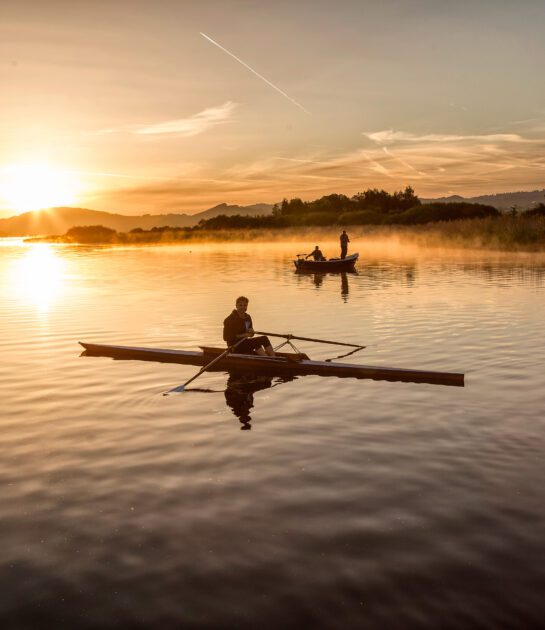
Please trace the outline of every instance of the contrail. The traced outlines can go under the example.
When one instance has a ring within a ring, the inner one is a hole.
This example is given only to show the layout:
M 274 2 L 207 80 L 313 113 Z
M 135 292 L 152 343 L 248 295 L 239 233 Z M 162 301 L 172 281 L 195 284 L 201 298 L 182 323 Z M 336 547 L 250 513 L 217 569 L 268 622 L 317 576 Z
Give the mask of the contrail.
M 260 74 L 239 58 L 235 55 L 208 36 L 201 32 L 199 33 L 206 39 L 233 58 L 242 65 L 263 81 L 270 86 L 303 111 L 308 114 L 311 114 L 307 109 L 283 91 Z
M 156 179 L 171 180 L 176 178 L 171 177 L 159 176 L 142 176 L 136 175 L 115 173 L 99 172 L 88 171 L 72 170 L 66 170 L 63 172 L 74 174 L 83 175 L 87 175 L 101 177 L 117 178 L 138 179 Z
M 393 177 L 393 175 L 382 165 L 373 159 L 366 153 L 362 151 L 362 153 L 366 158 L 373 166 L 373 169 L 389 177 Z
M 413 171 L 421 176 L 428 176 L 427 173 L 418 170 L 411 165 L 411 164 L 400 158 L 391 153 L 392 152 L 387 149 L 387 147 L 382 147 L 383 152 L 387 155 L 395 160 L 407 168 L 411 169 Z

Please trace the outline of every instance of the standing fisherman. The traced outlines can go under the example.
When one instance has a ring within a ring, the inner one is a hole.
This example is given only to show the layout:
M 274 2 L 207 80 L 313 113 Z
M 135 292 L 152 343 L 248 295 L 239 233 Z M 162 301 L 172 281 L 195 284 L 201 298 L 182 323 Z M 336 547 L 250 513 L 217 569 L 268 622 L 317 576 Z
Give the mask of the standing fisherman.
M 350 242 L 349 236 L 344 229 L 340 237 L 341 255 L 341 259 L 345 259 L 347 254 L 348 243 Z

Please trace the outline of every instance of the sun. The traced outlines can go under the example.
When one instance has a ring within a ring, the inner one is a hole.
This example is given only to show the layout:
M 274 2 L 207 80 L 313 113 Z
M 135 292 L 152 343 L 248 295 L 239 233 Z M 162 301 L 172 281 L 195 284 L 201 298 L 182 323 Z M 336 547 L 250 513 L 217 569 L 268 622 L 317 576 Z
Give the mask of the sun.
M 40 164 L 24 163 L 10 165 L 0 169 L 0 196 L 5 207 L 17 213 L 56 206 L 69 205 L 75 203 L 79 189 L 79 183 L 73 174 L 48 164 Z

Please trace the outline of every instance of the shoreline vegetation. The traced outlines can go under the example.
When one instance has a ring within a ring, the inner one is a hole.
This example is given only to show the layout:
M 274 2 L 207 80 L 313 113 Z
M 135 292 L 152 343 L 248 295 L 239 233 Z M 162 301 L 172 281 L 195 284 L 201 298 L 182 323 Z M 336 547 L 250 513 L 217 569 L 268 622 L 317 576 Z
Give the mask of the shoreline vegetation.
M 28 238 L 24 242 L 43 242 L 73 244 L 113 245 L 145 245 L 241 241 L 265 242 L 271 240 L 309 240 L 337 238 L 339 229 L 347 229 L 352 238 L 374 238 L 389 239 L 419 247 L 465 249 L 483 249 L 516 252 L 545 252 L 545 204 L 539 203 L 533 209 L 518 213 L 515 208 L 509 213 L 502 213 L 492 206 L 460 202 L 422 204 L 408 186 L 404 191 L 392 194 L 374 189 L 349 198 L 343 195 L 330 195 L 307 203 L 299 199 L 285 200 L 275 206 L 271 215 L 251 216 L 236 215 L 232 216 L 219 215 L 190 227 L 155 227 L 149 230 L 136 228 L 128 232 L 119 232 L 103 226 L 79 226 L 71 228 L 63 235 Z

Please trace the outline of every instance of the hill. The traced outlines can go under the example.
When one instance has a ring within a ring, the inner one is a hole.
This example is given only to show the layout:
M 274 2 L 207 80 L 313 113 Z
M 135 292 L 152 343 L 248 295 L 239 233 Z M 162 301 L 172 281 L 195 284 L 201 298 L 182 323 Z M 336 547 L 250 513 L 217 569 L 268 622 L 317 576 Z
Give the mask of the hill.
M 484 204 L 493 206 L 501 210 L 510 210 L 514 205 L 520 210 L 524 210 L 534 205 L 545 201 L 545 189 L 540 190 L 526 191 L 485 195 L 467 198 L 457 195 L 433 199 L 421 199 L 422 203 L 443 203 L 460 202 Z
M 272 210 L 272 204 L 257 204 L 248 206 L 228 205 L 224 203 L 204 211 L 192 215 L 184 214 L 168 214 L 131 216 L 79 208 L 65 207 L 57 207 L 44 210 L 28 212 L 8 218 L 0 219 L 0 236 L 29 236 L 63 234 L 72 227 L 79 226 L 102 225 L 120 232 L 127 232 L 138 227 L 147 230 L 156 227 L 166 226 L 177 227 L 189 227 L 195 225 L 201 220 L 206 220 L 221 214 L 228 216 L 239 214 L 249 216 L 270 214 Z

